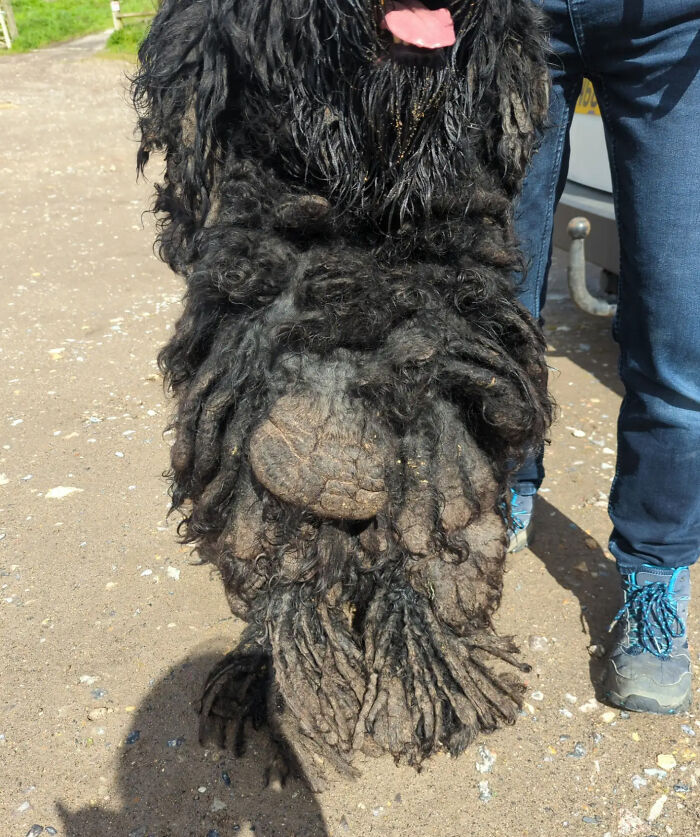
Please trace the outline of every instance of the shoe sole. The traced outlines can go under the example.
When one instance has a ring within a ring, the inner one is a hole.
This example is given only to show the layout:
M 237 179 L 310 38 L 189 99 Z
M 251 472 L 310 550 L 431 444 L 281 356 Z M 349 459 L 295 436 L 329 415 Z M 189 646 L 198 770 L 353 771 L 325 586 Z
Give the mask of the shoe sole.
M 691 707 L 692 699 L 692 690 L 689 689 L 686 695 L 684 695 L 679 703 L 670 706 L 662 704 L 655 698 L 633 694 L 623 696 L 615 692 L 611 691 L 606 692 L 606 697 L 609 702 L 617 707 L 630 711 L 657 714 L 673 715 L 689 711 Z
M 512 534 L 509 541 L 507 552 L 510 554 L 519 552 L 528 547 L 534 542 L 534 526 L 533 528 L 532 520 L 525 529 L 522 529 Z

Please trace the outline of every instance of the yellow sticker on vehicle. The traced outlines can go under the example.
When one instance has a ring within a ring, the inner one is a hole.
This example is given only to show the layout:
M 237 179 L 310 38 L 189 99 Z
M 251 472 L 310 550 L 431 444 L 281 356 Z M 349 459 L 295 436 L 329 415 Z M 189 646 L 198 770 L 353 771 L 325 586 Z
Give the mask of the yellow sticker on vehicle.
M 600 117 L 601 115 L 597 99 L 593 85 L 589 79 L 584 78 L 581 92 L 577 100 L 575 108 L 575 112 L 581 114 L 595 115 Z

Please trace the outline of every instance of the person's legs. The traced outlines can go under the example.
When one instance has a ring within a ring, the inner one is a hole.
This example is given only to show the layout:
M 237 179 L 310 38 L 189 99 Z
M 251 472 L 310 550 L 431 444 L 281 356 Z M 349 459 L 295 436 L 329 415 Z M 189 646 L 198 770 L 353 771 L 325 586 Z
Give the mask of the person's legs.
M 700 139 L 697 119 L 700 112 L 700 0 L 569 0 L 587 71 L 593 79 L 605 123 L 614 184 L 621 251 L 618 311 L 613 331 L 620 346 L 620 373 L 626 392 L 619 416 L 617 470 L 611 491 L 610 514 L 614 526 L 609 545 L 622 576 L 625 601 L 619 615 L 619 630 L 611 653 L 605 687 L 610 701 L 625 708 L 656 712 L 678 712 L 690 705 L 690 666 L 685 625 L 690 594 L 688 566 L 697 560 L 700 549 L 700 493 L 697 482 L 700 448 L 700 192 L 697 179 Z
M 553 216 L 565 184 L 569 155 L 569 130 L 576 100 L 581 88 L 583 72 L 569 15 L 566 0 L 544 0 L 544 8 L 549 18 L 551 44 L 553 55 L 551 62 L 552 85 L 548 125 L 529 169 L 515 215 L 516 231 L 526 263 L 525 275 L 516 277 L 516 286 L 519 300 L 536 319 L 540 319 L 546 296 L 547 275 L 551 264 Z M 517 552 L 531 542 L 531 522 L 534 498 L 544 478 L 543 450 L 533 451 L 513 477 L 511 512 L 514 527 L 510 535 L 509 552 Z
M 649 0 L 623 3 L 618 0 L 571 0 L 583 7 L 593 23 L 586 28 L 594 83 L 606 126 L 615 188 L 621 251 L 618 311 L 613 332 L 620 345 L 620 372 L 626 393 L 619 417 L 617 469 L 611 492 L 610 512 L 614 527 L 609 545 L 622 571 L 632 571 L 646 564 L 669 568 L 694 564 L 700 551 L 700 492 L 697 477 L 700 460 L 700 187 L 698 183 L 700 91 L 700 0 Z M 621 11 L 614 25 L 601 23 L 594 6 L 615 7 Z

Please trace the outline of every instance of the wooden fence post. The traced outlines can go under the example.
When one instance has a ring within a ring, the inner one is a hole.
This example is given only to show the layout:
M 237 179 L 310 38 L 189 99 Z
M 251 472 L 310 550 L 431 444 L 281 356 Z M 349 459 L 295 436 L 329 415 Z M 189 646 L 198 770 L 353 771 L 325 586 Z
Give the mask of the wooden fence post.
M 111 0 L 110 5 L 112 13 L 113 27 L 115 30 L 119 30 L 123 28 L 123 24 L 120 15 L 120 4 L 119 0 Z
M 17 37 L 18 31 L 13 12 L 11 0 L 0 0 L 0 7 L 5 13 L 5 17 L 10 37 L 13 39 Z

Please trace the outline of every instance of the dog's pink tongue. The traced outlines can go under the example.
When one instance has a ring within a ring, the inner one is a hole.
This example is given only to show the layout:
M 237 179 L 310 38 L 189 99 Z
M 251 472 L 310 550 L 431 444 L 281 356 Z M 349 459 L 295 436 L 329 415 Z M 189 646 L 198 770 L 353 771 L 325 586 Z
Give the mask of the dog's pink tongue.
M 385 4 L 385 24 L 389 31 L 397 38 L 410 44 L 424 48 L 433 49 L 450 46 L 456 41 L 452 16 L 449 10 L 445 8 L 433 10 L 429 9 L 419 0 L 388 0 Z

